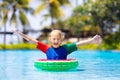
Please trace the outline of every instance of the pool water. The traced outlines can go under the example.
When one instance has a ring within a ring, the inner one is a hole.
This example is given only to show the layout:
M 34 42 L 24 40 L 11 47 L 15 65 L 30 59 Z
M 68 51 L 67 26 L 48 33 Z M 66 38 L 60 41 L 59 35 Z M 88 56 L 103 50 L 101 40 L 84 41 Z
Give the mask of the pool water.
M 86 50 L 82 50 L 76 51 L 69 55 L 68 58 L 74 58 L 78 60 L 79 64 L 78 68 L 74 70 L 54 72 L 50 71 L 37 70 L 34 66 L 34 61 L 39 58 L 46 58 L 45 53 L 44 55 L 41 51 L 35 50 L 0 50 L 0 80 L 120 80 L 120 52 L 118 51 L 102 51 Z

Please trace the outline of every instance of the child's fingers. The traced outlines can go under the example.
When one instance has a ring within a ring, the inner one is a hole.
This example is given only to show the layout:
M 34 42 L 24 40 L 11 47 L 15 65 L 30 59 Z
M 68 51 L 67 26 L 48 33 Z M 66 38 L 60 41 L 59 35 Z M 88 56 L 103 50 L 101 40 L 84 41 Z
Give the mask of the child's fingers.
M 94 38 L 94 42 L 97 44 L 99 44 L 103 41 L 102 40 L 100 35 L 96 35 L 92 38 Z

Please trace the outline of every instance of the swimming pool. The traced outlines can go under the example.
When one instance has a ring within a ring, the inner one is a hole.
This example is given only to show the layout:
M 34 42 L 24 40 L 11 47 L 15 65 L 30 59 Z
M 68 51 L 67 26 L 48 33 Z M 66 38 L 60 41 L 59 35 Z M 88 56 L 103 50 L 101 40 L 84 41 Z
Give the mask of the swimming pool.
M 42 54 L 40 51 L 36 50 L 0 50 L 0 80 L 120 80 L 120 52 L 118 51 L 102 51 L 86 50 L 82 50 L 76 51 L 69 55 L 68 57 L 71 58 L 75 58 L 78 60 L 79 64 L 78 68 L 75 70 L 66 71 L 52 72 L 39 70 L 39 71 L 35 69 L 34 65 L 34 61 L 39 58 L 45 58 L 45 54 Z

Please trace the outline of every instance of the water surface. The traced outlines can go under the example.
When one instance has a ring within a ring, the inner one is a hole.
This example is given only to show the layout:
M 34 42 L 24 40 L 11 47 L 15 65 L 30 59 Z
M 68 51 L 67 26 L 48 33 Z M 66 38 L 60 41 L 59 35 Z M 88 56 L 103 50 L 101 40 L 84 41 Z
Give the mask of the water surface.
M 79 64 L 78 68 L 74 70 L 66 71 L 52 72 L 39 70 L 39 71 L 35 69 L 34 65 L 34 61 L 39 58 L 46 58 L 45 54 L 37 50 L 0 50 L 0 80 L 120 80 L 120 52 L 118 51 L 100 51 L 86 50 L 82 50 L 76 51 L 69 55 L 68 58 L 74 58 L 78 60 Z

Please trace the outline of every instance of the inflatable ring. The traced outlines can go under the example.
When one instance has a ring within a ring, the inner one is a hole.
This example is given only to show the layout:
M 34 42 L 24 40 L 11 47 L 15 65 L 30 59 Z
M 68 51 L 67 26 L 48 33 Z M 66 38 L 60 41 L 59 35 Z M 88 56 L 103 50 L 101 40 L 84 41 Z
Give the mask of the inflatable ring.
M 51 60 L 43 59 L 39 59 L 34 62 L 34 66 L 38 69 L 45 70 L 57 71 L 66 70 L 75 69 L 78 65 L 78 61 L 74 59 L 60 60 Z

